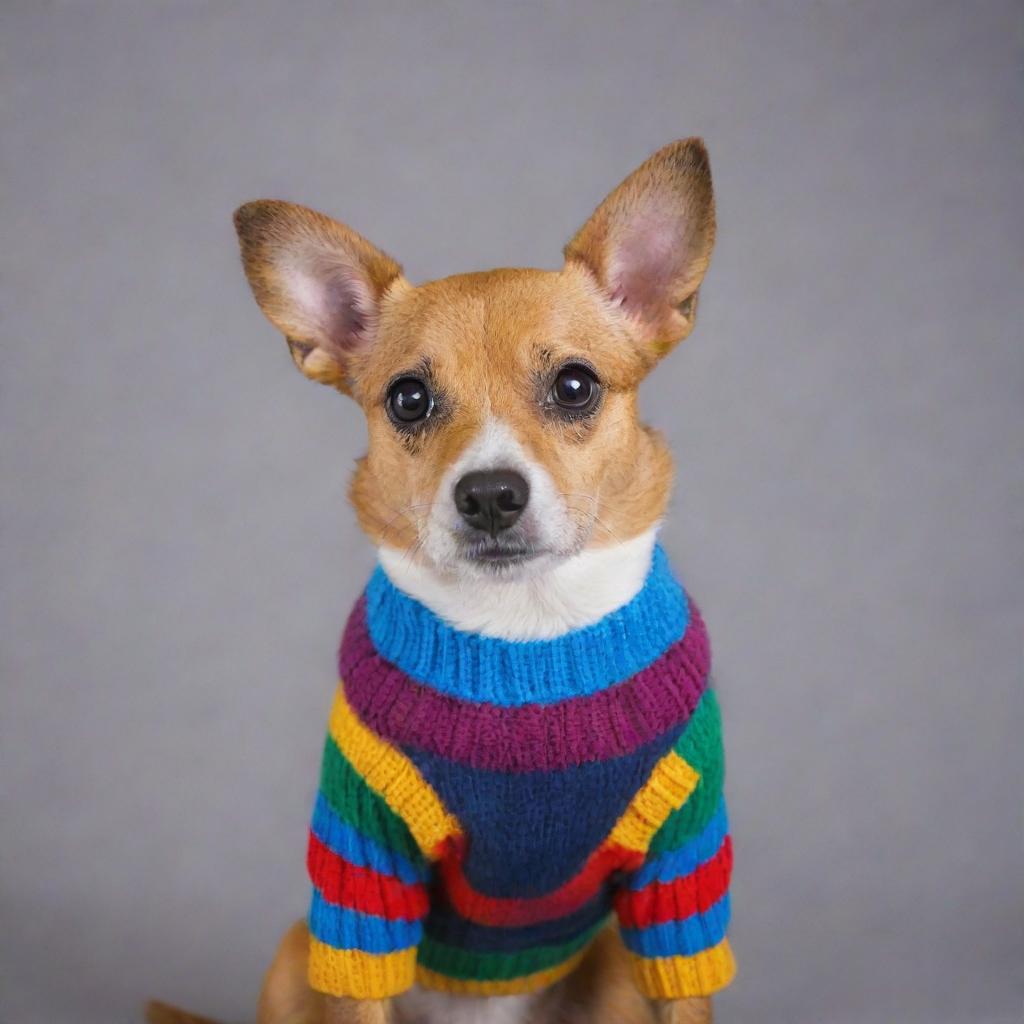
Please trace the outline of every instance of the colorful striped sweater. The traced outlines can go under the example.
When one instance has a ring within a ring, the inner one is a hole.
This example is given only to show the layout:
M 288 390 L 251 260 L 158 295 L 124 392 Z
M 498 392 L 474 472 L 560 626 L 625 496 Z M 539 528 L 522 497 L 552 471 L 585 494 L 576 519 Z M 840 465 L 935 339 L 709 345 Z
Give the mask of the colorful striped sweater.
M 645 584 L 632 600 L 593 625 L 550 640 L 513 642 L 457 631 L 393 585 L 379 567 L 349 618 L 339 653 L 341 680 L 333 706 L 309 841 L 308 867 L 312 882 L 310 982 L 319 991 L 368 999 L 397 995 L 414 984 L 465 994 L 510 994 L 537 990 L 568 974 L 612 913 L 616 916 L 642 992 L 654 998 L 707 995 L 731 981 L 735 965 L 726 936 L 732 855 L 722 791 L 724 769 L 718 704 L 708 685 L 710 652 L 704 624 L 657 547 Z

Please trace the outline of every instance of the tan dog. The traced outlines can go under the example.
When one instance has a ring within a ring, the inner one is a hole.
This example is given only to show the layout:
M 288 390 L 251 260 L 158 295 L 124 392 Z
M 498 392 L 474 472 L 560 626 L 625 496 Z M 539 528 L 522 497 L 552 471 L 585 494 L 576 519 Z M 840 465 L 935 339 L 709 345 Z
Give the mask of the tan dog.
M 286 336 L 295 365 L 307 376 L 355 398 L 367 418 L 370 445 L 351 482 L 351 498 L 363 529 L 377 548 L 388 572 L 402 588 L 461 629 L 484 629 L 513 638 L 555 636 L 621 605 L 636 587 L 670 494 L 672 464 L 665 442 L 638 419 L 637 388 L 647 372 L 691 330 L 716 231 L 709 161 L 701 140 L 688 138 L 661 149 L 614 190 L 566 247 L 561 271 L 503 270 L 461 275 L 413 287 L 396 262 L 350 229 L 312 210 L 273 200 L 248 203 L 235 214 L 245 270 L 261 310 Z M 708 998 L 647 1003 L 631 983 L 623 946 L 612 930 L 598 937 L 573 975 L 537 996 L 463 997 L 417 991 L 387 1002 L 323 998 L 306 983 L 308 933 L 299 923 L 286 934 L 266 978 L 258 1015 L 259 1024 L 407 1024 L 605 1022 L 707 1022 L 712 1017 Z M 485 527 L 467 539 L 464 522 L 481 515 L 479 493 L 459 494 L 459 481 L 510 465 L 519 469 L 503 482 Z M 152 1022 L 200 1020 L 154 1004 L 148 1011 Z M 517 521 L 515 542 L 504 542 L 502 517 Z

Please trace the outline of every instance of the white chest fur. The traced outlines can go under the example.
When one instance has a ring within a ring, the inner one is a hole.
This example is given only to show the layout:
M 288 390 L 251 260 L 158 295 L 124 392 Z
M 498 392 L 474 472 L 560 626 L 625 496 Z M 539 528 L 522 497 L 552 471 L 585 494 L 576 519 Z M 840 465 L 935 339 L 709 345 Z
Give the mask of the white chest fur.
M 538 575 L 513 580 L 445 577 L 428 567 L 411 562 L 402 552 L 386 547 L 379 549 L 379 561 L 392 582 L 401 590 L 415 598 L 455 628 L 509 640 L 550 639 L 591 624 L 628 602 L 640 590 L 650 566 L 656 528 L 621 543 L 583 552 Z

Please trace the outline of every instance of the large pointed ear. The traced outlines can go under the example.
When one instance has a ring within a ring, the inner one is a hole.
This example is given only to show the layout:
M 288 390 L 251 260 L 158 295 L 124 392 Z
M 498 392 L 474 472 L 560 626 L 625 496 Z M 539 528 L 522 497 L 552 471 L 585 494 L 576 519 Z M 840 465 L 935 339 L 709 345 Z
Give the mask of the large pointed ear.
M 715 213 L 709 158 L 701 138 L 689 138 L 665 146 L 627 177 L 603 202 L 563 250 L 567 261 L 584 265 L 610 300 L 630 315 L 647 358 L 653 362 L 689 334 L 695 319 L 698 290 L 709 263 L 715 236 Z
M 295 364 L 309 378 L 352 393 L 351 364 L 372 345 L 377 327 L 380 300 L 401 276 L 401 266 L 353 230 L 311 209 L 280 201 L 262 200 L 243 204 L 234 215 L 245 272 L 259 306 L 270 321 L 285 335 Z

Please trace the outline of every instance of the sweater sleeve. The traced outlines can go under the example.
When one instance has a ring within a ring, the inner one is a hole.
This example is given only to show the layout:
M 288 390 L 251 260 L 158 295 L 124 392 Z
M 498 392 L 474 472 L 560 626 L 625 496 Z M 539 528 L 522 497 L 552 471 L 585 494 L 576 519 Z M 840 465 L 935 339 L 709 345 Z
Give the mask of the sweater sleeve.
M 731 982 L 736 968 L 726 934 L 730 913 L 728 889 L 732 865 L 732 851 L 723 796 L 724 760 L 722 750 L 719 709 L 713 691 L 706 692 L 675 749 L 700 777 L 684 804 L 669 815 L 653 837 L 642 864 L 625 878 L 614 899 L 623 940 L 630 955 L 637 985 L 650 998 L 672 999 L 710 995 Z
M 352 739 L 364 739 L 357 724 L 342 720 L 347 711 L 340 688 L 324 750 L 320 782 L 309 837 L 307 864 L 313 888 L 309 918 L 310 940 L 309 979 L 312 988 L 327 994 L 365 999 L 386 998 L 406 990 L 414 981 L 417 950 L 428 905 L 426 886 L 429 864 L 405 819 L 390 806 L 385 794 L 372 787 L 358 765 L 359 753 L 344 749 Z

